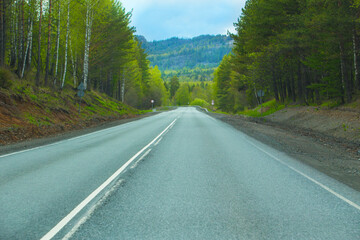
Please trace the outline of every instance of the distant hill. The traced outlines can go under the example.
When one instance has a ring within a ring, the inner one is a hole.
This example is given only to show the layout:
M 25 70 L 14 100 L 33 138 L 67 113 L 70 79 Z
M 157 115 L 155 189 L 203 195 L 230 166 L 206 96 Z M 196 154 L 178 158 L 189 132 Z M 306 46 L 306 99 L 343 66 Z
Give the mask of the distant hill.
M 147 53 L 152 66 L 157 65 L 162 72 L 165 79 L 167 79 L 174 75 L 179 75 L 181 80 L 185 81 L 212 80 L 212 72 L 220 63 L 224 55 L 230 53 L 233 45 L 233 41 L 230 37 L 223 35 L 204 35 L 190 39 L 174 38 L 161 41 L 148 42 L 143 36 L 138 36 L 138 37 Z

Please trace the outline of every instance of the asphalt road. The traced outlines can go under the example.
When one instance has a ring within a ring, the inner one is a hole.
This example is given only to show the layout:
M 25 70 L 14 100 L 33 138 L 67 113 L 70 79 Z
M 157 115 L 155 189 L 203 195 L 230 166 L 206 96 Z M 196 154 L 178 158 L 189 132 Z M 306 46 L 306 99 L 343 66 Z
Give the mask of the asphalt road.
M 360 193 L 245 135 L 230 126 L 192 108 L 182 108 L 164 113 L 94 133 L 37 148 L 0 157 L 0 239 L 190 239 L 360 239 Z

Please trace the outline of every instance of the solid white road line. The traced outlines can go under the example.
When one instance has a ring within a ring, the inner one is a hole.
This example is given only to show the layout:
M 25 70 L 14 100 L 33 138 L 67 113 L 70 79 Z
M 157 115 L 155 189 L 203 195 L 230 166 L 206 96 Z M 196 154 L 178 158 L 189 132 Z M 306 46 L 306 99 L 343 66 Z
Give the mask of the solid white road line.
M 299 174 L 312 182 L 319 186 L 323 189 L 340 199 L 358 210 L 360 210 L 360 206 L 340 194 L 336 192 L 330 188 L 321 183 L 304 173 L 291 166 L 278 158 L 270 153 L 269 153 L 256 145 L 253 143 L 249 141 L 246 141 L 262 152 L 266 154 L 278 162 Z
M 65 217 L 54 227 L 45 235 L 40 239 L 42 240 L 47 240 L 51 239 L 63 228 L 83 209 L 102 191 L 114 181 L 132 162 L 140 155 L 146 150 L 162 136 L 168 129 L 174 125 L 177 120 L 176 118 L 172 123 L 167 126 L 162 132 L 147 145 L 137 153 L 131 158 L 120 168 L 100 186 L 94 191 L 77 206 Z

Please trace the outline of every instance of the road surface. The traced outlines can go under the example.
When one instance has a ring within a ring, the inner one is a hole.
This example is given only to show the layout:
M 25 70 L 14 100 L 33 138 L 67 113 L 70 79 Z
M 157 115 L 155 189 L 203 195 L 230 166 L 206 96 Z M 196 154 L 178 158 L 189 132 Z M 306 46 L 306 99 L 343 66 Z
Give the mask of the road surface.
M 230 126 L 192 108 L 181 108 L 174 111 L 163 113 L 133 122 L 53 144 L 7 155 L 0 156 L 0 239 L 360 239 L 360 193 L 243 134 Z

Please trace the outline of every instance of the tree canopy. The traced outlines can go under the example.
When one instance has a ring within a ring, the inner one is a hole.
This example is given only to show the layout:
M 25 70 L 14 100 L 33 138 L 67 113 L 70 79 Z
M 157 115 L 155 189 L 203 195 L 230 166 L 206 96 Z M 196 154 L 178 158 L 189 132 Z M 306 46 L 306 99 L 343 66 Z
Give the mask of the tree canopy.
M 224 110 L 231 111 L 237 111 L 240 105 L 245 106 L 258 104 L 257 91 L 263 90 L 268 98 L 272 97 L 279 101 L 286 102 L 291 101 L 305 104 L 318 103 L 325 100 L 332 99 L 341 102 L 351 102 L 354 96 L 360 89 L 359 64 L 359 6 L 358 1 L 346 0 L 326 1 L 318 0 L 248 0 L 239 19 L 235 24 L 237 33 L 232 34 L 234 41 L 234 47 L 231 55 L 227 56 L 215 73 L 217 98 L 218 106 Z M 234 101 L 233 96 L 241 94 L 247 97 L 238 96 Z
M 130 26 L 131 13 L 125 11 L 121 3 L 115 0 L 0 0 L 0 67 L 12 69 L 19 77 L 33 81 L 39 86 L 51 87 L 55 89 L 61 89 L 65 87 L 77 87 L 81 81 L 88 90 L 93 89 L 106 93 L 110 96 L 121 100 L 133 106 L 140 108 L 147 108 L 151 106 L 150 99 L 155 97 L 159 99 L 156 103 L 161 104 L 164 92 L 164 87 L 159 79 L 159 74 L 152 74 L 154 70 L 150 68 L 147 56 L 139 41 L 135 36 L 135 29 Z

